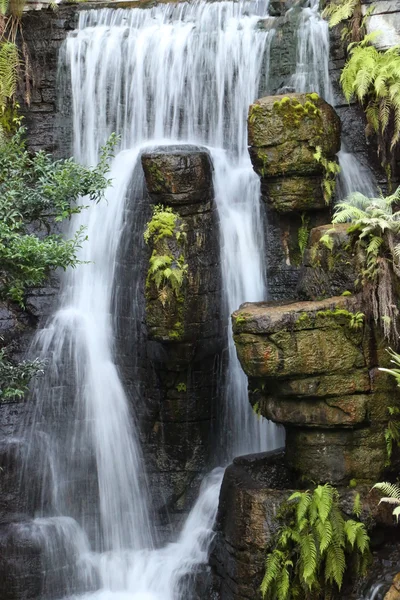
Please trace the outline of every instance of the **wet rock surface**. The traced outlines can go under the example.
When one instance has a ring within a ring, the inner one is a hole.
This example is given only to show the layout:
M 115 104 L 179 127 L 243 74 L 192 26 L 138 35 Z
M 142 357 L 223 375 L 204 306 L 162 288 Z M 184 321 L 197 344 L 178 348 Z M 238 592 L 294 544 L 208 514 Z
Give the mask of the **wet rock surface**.
M 238 457 L 226 470 L 221 490 L 214 547 L 211 557 L 211 563 L 214 575 L 213 588 L 218 597 L 227 600 L 261 600 L 262 596 L 259 589 L 265 570 L 266 549 L 271 544 L 280 525 L 279 515 L 281 509 L 293 491 L 293 473 L 288 469 L 283 450 L 257 455 Z M 398 547 L 388 544 L 385 550 L 382 546 L 383 535 L 390 540 L 389 526 L 393 523 L 391 512 L 387 507 L 378 504 L 380 495 L 375 491 L 371 492 L 370 486 L 355 483 L 354 487 L 338 487 L 341 508 L 346 518 L 353 518 L 353 506 L 356 495 L 360 496 L 362 507 L 360 518 L 370 529 L 373 554 L 373 561 L 366 581 L 358 592 L 354 593 L 353 584 L 346 580 L 340 596 L 345 600 L 367 598 L 367 594 L 378 577 L 377 573 L 388 572 L 388 578 L 382 585 L 383 591 L 389 588 L 398 557 Z
M 311 230 L 300 273 L 297 288 L 298 297 L 305 300 L 336 296 L 345 293 L 354 293 L 356 289 L 356 283 L 361 266 L 360 256 L 353 252 L 347 224 L 339 224 L 334 226 L 330 225 L 324 225 Z M 320 241 L 325 236 L 329 236 L 331 247 Z

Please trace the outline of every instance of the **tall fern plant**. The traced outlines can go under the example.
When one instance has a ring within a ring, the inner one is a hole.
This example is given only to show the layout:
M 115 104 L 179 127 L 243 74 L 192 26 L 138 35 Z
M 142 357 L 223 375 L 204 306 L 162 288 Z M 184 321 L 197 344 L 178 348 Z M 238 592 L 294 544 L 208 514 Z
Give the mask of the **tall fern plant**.
M 361 266 L 359 279 L 358 283 L 362 290 L 367 310 L 371 310 L 375 321 L 382 326 L 385 337 L 392 340 L 398 339 L 397 321 L 399 313 L 397 306 L 395 288 L 399 285 L 400 271 L 400 213 L 397 209 L 400 201 L 400 186 L 394 194 L 387 197 L 369 198 L 359 193 L 354 193 L 336 206 L 333 223 L 350 223 L 348 232 L 352 237 L 354 247 L 358 255 Z
M 270 600 L 311 600 L 322 596 L 336 598 L 341 590 L 346 569 L 351 565 L 355 573 L 361 574 L 365 573 L 369 558 L 369 538 L 364 524 L 354 519 L 344 519 L 339 507 L 339 495 L 336 489 L 328 483 L 317 487 L 314 491 L 296 492 L 290 496 L 284 523 L 277 536 L 275 547 L 267 554 L 265 575 L 261 585 L 262 596 Z M 359 517 L 360 511 L 359 496 L 356 500 L 353 510 Z
M 6 118 L 7 109 L 15 103 L 15 99 L 18 83 L 22 74 L 24 75 L 25 99 L 29 104 L 30 98 L 30 79 L 31 71 L 28 50 L 23 35 L 21 21 L 25 0 L 0 0 L 0 124 L 4 122 Z M 17 45 L 17 37 L 19 36 L 21 52 Z
M 358 43 L 349 45 L 349 58 L 343 69 L 340 80 L 345 97 L 349 101 L 353 98 L 357 98 L 364 107 L 368 123 L 366 133 L 370 134 L 374 133 L 378 134 L 379 151 L 384 163 L 389 164 L 390 154 L 398 143 L 400 139 L 400 46 L 396 46 L 384 52 L 378 51 L 371 43 L 375 34 L 371 34 Z

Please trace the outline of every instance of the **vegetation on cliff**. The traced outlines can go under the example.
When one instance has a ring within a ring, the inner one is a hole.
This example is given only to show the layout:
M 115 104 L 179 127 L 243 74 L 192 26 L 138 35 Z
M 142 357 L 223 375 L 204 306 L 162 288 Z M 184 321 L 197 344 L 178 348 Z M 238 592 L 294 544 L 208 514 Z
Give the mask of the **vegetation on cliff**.
M 400 231 L 400 213 L 397 209 L 400 201 L 400 187 L 395 193 L 386 197 L 369 198 L 359 193 L 353 193 L 343 202 L 337 204 L 332 224 L 349 223 L 348 232 L 351 236 L 354 249 L 358 254 L 361 267 L 359 278 L 357 285 L 362 291 L 366 309 L 372 311 L 375 322 L 382 326 L 385 337 L 392 340 L 398 339 L 397 320 L 399 312 L 397 307 L 396 294 L 399 285 L 400 269 L 400 245 L 398 238 Z M 326 235 L 320 240 L 329 245 L 329 235 Z
M 278 532 L 273 550 L 268 553 L 266 560 L 266 571 L 261 587 L 262 595 L 271 600 L 289 600 L 298 598 L 310 600 L 322 597 L 336 598 L 341 589 L 346 569 L 351 567 L 356 573 L 364 573 L 369 561 L 369 538 L 364 524 L 356 520 L 344 518 L 339 507 L 339 493 L 333 486 L 327 484 L 317 486 L 314 491 L 296 492 L 291 495 L 282 511 L 282 526 Z M 353 511 L 357 517 L 360 513 L 359 498 L 356 494 Z
M 11 139 L 2 141 L 0 155 L 0 300 L 17 304 L 23 308 L 29 288 L 43 286 L 54 269 L 73 267 L 79 264 L 78 251 L 85 239 L 85 232 L 82 227 L 69 240 L 53 232 L 58 223 L 83 210 L 86 204 L 78 203 L 79 198 L 86 197 L 88 201 L 95 202 L 99 201 L 110 182 L 107 177 L 109 160 L 116 140 L 113 136 L 102 151 L 98 165 L 93 168 L 88 168 L 78 164 L 73 159 L 57 160 L 42 152 L 30 155 L 24 142 L 24 129 L 20 129 Z M 0 398 L 21 395 L 26 384 L 33 372 L 36 362 L 17 366 L 7 360 L 7 348 L 0 355 Z
M 377 32 L 366 35 L 366 23 L 368 18 L 374 11 L 373 5 L 362 15 L 360 0 L 336 0 L 329 3 L 322 14 L 328 18 L 331 27 L 341 24 L 342 30 L 342 39 L 352 40 L 347 49 L 348 57 L 341 74 L 340 80 L 345 97 L 349 102 L 355 97 L 364 108 L 368 124 L 366 130 L 367 135 L 376 134 L 378 139 L 378 151 L 381 157 L 383 165 L 387 168 L 389 179 L 393 157 L 392 152 L 400 141 L 400 47 L 396 45 L 383 53 L 373 46 L 373 41 L 381 35 Z

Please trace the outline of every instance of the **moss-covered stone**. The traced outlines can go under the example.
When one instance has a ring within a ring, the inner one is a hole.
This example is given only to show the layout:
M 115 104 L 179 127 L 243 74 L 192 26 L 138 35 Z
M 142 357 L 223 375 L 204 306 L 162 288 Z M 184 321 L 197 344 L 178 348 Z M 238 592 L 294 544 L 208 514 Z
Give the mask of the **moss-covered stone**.
M 328 159 L 333 159 L 340 148 L 340 121 L 333 108 L 316 94 L 290 94 L 283 96 L 271 96 L 259 99 L 249 108 L 248 131 L 250 151 L 254 167 L 262 177 L 284 176 L 296 174 L 305 175 L 321 174 L 323 170 L 322 164 L 315 157 L 316 148 L 320 147 L 323 155 Z
M 331 428 L 353 426 L 367 422 L 367 415 L 368 397 L 362 394 L 358 395 L 353 394 L 348 396 L 310 399 L 290 399 L 276 398 L 272 396 L 258 402 L 258 406 L 260 413 L 275 422 L 296 427 L 302 426 Z

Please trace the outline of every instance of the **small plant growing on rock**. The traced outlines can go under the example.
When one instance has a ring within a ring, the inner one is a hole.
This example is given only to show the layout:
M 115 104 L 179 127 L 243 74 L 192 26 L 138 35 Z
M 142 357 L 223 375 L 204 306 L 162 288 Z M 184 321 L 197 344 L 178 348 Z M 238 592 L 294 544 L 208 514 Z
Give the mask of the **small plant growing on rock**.
M 179 215 L 170 208 L 158 205 L 153 208 L 153 214 L 144 231 L 144 238 L 146 243 L 152 242 L 155 247 L 150 257 L 147 283 L 153 281 L 159 293 L 159 299 L 164 307 L 174 297 L 180 301 L 181 291 L 188 269 L 183 253 L 177 250 L 186 243 L 186 235 L 183 224 L 180 220 Z
M 388 406 L 389 419 L 385 433 L 385 439 L 388 459 L 386 463 L 388 467 L 390 464 L 394 443 L 400 446 L 400 408 L 396 406 Z M 395 352 L 390 348 L 387 350 L 391 357 L 391 361 L 396 367 L 391 369 L 383 368 L 379 368 L 380 371 L 386 372 L 393 376 L 396 380 L 398 388 L 400 385 L 400 355 Z
M 339 507 L 339 495 L 337 490 L 329 484 L 317 486 L 314 491 L 296 492 L 290 496 L 286 510 L 285 523 L 278 532 L 274 549 L 267 554 L 265 575 L 261 587 L 261 591 L 264 597 L 270 600 L 288 600 L 299 598 L 306 600 L 316 598 L 322 592 L 333 597 L 335 593 L 340 591 L 346 569 L 351 563 L 357 573 L 364 574 L 369 560 L 369 539 L 364 523 L 350 519 L 344 519 Z
M 324 198 L 326 204 L 329 204 L 332 198 L 336 185 L 336 177 L 340 171 L 340 166 L 334 161 L 330 161 L 323 155 L 321 147 L 317 145 L 316 150 L 313 156 L 316 161 L 322 165 L 324 172 L 324 177 L 322 185 Z

